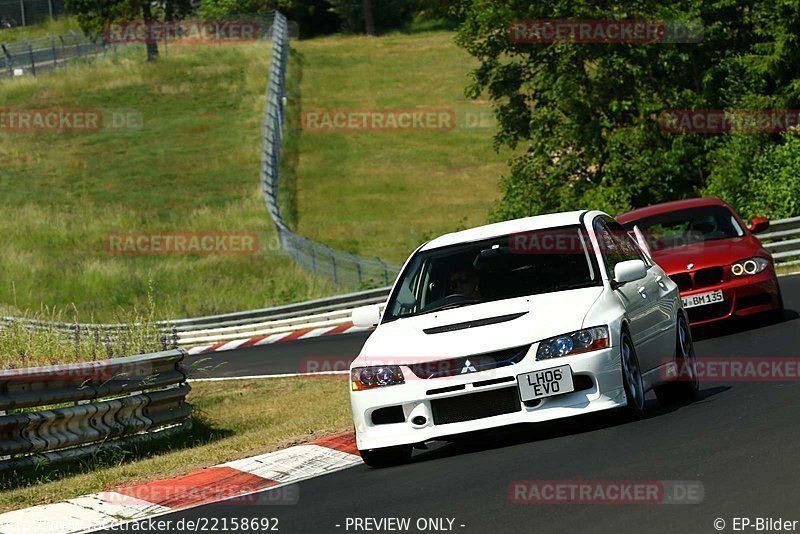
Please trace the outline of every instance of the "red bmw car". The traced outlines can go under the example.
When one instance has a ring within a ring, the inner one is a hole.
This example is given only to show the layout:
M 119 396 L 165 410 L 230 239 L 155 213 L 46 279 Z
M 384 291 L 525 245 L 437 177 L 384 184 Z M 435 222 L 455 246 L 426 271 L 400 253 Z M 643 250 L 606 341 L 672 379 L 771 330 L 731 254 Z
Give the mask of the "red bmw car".
M 772 313 L 777 318 L 783 317 L 783 302 L 772 257 L 753 234 L 765 231 L 770 226 L 766 218 L 754 218 L 748 227 L 730 206 L 718 198 L 711 197 L 665 203 L 632 211 L 617 217 L 617 221 L 629 231 L 639 228 L 651 251 L 653 258 L 678 286 L 692 326 L 704 325 L 738 317 L 747 317 L 757 314 Z

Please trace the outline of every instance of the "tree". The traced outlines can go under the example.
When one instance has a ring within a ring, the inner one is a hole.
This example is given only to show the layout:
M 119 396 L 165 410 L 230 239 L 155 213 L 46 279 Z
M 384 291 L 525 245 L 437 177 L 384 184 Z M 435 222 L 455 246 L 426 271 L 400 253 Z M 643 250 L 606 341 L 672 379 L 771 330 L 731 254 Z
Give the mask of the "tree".
M 113 22 L 137 20 L 154 21 L 154 8 L 161 13 L 167 13 L 173 16 L 188 12 L 190 8 L 188 0 L 166 0 L 158 4 L 145 0 L 66 0 L 66 8 L 76 14 L 80 26 L 84 33 L 97 37 L 101 35 L 106 25 Z M 155 61 L 158 57 L 158 47 L 156 42 L 150 42 L 146 44 L 148 61 Z
M 342 31 L 349 33 L 357 33 L 378 34 L 391 30 L 401 28 L 411 21 L 416 5 L 415 0 L 381 0 L 378 4 L 368 0 L 329 0 L 331 6 L 331 11 L 339 17 Z
M 800 103 L 800 39 L 800 4 L 783 0 L 678 0 L 657 6 L 642 0 L 616 0 L 600 3 L 583 0 L 470 0 L 463 10 L 465 19 L 456 42 L 479 60 L 466 92 L 473 99 L 485 93 L 492 100 L 499 125 L 494 144 L 519 149 L 511 164 L 511 173 L 500 181 L 504 194 L 492 216 L 494 220 L 586 206 L 617 212 L 648 204 L 690 196 L 702 191 L 720 158 L 714 155 L 735 142 L 732 137 L 667 132 L 660 121 L 663 110 L 678 109 L 797 108 Z M 637 19 L 675 22 L 703 27 L 702 39 L 693 43 L 661 42 L 571 42 L 527 43 L 512 39 L 510 30 L 513 20 L 604 20 Z M 763 142 L 780 143 L 780 135 L 764 135 Z

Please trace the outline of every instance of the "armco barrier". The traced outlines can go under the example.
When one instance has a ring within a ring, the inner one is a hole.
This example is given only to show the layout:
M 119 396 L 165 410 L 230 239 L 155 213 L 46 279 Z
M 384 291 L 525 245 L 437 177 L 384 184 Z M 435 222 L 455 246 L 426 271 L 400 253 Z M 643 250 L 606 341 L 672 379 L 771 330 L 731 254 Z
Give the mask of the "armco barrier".
M 785 219 L 771 222 L 768 233 L 759 234 L 758 237 L 767 244 L 764 245 L 770 252 L 778 265 L 796 265 L 800 264 L 800 217 Z
M 199 330 L 261 323 L 267 321 L 295 318 L 301 319 L 333 311 L 347 310 L 348 312 L 353 308 L 370 304 L 382 304 L 387 300 L 390 287 L 381 288 L 274 307 L 194 318 L 160 321 L 157 324 L 165 334 L 186 334 Z M 2 321 L 7 323 L 20 322 L 36 327 L 58 327 L 71 332 L 77 325 L 73 323 L 52 322 L 3 316 Z M 83 324 L 79 325 L 81 331 L 90 332 L 96 329 L 103 333 L 131 327 L 127 324 Z
M 4 470 L 88 455 L 100 449 L 130 441 L 143 441 L 157 435 L 163 435 L 163 429 L 183 423 L 192 412 L 192 407 L 185 400 L 190 390 L 183 364 L 186 352 L 178 349 L 159 353 L 92 362 L 47 367 L 0 371 L 0 459 L 0 470 Z

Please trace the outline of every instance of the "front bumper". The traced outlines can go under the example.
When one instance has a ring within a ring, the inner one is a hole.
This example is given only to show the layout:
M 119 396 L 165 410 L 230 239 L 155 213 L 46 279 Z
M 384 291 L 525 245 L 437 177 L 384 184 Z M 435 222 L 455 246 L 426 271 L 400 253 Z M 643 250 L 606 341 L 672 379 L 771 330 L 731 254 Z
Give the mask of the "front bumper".
M 776 276 L 773 269 L 769 268 L 756 275 L 733 278 L 717 285 L 694 290 L 681 292 L 681 298 L 720 290 L 723 290 L 724 302 L 686 309 L 692 327 L 712 324 L 735 318 L 741 318 L 776 310 L 780 308 L 780 298 L 779 288 Z
M 613 347 L 584 354 L 538 362 L 535 358 L 536 343 L 529 353 L 519 364 L 480 372 L 425 380 L 416 378 L 406 366 L 402 368 L 406 380 L 405 384 L 362 391 L 351 391 L 350 397 L 356 432 L 357 446 L 361 450 L 420 443 L 447 436 L 521 423 L 541 422 L 624 406 L 626 402 L 621 373 L 619 347 Z M 526 403 L 519 402 L 519 409 L 510 413 L 441 424 L 435 422 L 431 403 L 435 400 L 470 395 L 512 387 L 519 398 L 516 378 L 519 374 L 562 366 L 569 365 L 574 378 L 581 376 L 580 382 L 585 389 Z M 390 407 L 402 407 L 402 414 L 395 408 L 401 421 L 375 425 L 372 415 L 377 410 Z M 416 424 L 411 421 L 420 416 L 425 418 L 425 424 Z

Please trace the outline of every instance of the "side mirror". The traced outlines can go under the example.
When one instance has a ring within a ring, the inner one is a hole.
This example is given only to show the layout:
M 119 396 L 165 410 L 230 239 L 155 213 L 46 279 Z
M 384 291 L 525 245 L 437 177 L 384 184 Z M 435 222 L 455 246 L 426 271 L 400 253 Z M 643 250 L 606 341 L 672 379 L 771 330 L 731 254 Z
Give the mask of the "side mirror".
M 756 217 L 752 219 L 749 228 L 750 232 L 756 234 L 761 233 L 765 231 L 769 228 L 770 224 L 769 219 L 762 217 Z
M 637 281 L 643 279 L 647 276 L 647 269 L 645 263 L 641 260 L 629 260 L 617 264 L 615 268 L 615 285 L 620 286 L 629 282 Z
M 381 316 L 380 306 L 376 304 L 359 307 L 353 310 L 351 317 L 353 324 L 358 327 L 367 328 L 377 326 L 380 320 Z

